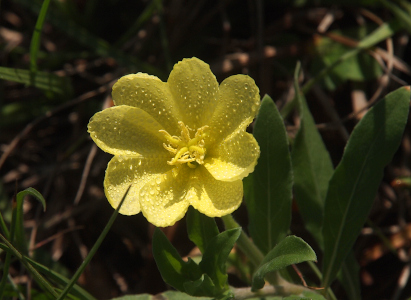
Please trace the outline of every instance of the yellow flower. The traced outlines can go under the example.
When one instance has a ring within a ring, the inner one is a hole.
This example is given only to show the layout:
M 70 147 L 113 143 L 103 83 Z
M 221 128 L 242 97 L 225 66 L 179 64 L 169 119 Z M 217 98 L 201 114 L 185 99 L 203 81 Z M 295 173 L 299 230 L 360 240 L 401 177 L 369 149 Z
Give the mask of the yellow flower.
M 251 77 L 244 75 L 230 76 L 219 85 L 207 64 L 197 58 L 185 59 L 174 66 L 166 83 L 156 77 L 141 73 L 124 76 L 114 85 L 112 94 L 115 106 L 96 113 L 89 122 L 88 130 L 95 143 L 104 151 L 114 155 L 107 168 L 104 183 L 105 193 L 111 205 L 117 207 L 130 184 L 131 188 L 120 210 L 121 214 L 130 215 L 142 212 L 149 222 L 160 227 L 170 226 L 183 217 L 190 205 L 202 213 L 210 217 L 219 217 L 229 214 L 238 208 L 242 201 L 243 191 L 242 179 L 253 171 L 260 153 L 258 144 L 252 135 L 245 131 L 255 116 L 260 104 L 259 90 Z

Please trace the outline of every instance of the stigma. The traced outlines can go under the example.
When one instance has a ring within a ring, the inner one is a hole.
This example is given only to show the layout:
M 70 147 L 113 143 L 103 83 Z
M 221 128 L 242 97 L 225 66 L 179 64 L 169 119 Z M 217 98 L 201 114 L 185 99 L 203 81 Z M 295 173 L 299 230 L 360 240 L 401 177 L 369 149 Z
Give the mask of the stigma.
M 187 163 L 190 168 L 195 168 L 199 165 L 204 164 L 204 160 L 206 153 L 206 151 L 204 139 L 207 135 L 208 126 L 204 126 L 197 129 L 195 134 L 193 138 L 190 137 L 190 131 L 194 132 L 195 131 L 187 126 L 181 121 L 179 121 L 178 124 L 181 130 L 181 137 L 171 136 L 167 131 L 163 130 L 158 131 L 163 134 L 166 139 L 168 143 L 163 144 L 164 148 L 168 151 L 174 156 L 171 160 L 167 162 L 170 165 L 175 165 Z

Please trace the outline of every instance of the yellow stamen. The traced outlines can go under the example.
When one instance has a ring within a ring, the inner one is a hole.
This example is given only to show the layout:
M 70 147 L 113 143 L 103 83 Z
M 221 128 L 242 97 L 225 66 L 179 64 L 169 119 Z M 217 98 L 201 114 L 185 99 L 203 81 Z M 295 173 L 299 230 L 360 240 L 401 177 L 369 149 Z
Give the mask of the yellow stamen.
M 171 165 L 174 165 L 186 163 L 191 168 L 196 168 L 197 165 L 203 164 L 206 152 L 205 143 L 204 138 L 208 135 L 204 132 L 209 126 L 204 126 L 198 129 L 197 130 L 195 136 L 191 140 L 190 134 L 190 130 L 195 131 L 184 124 L 183 122 L 179 121 L 178 123 L 181 130 L 181 137 L 171 136 L 168 132 L 164 130 L 159 130 L 164 136 L 169 143 L 168 146 L 165 142 L 163 145 L 166 150 L 173 154 L 173 158 L 169 161 L 167 163 Z

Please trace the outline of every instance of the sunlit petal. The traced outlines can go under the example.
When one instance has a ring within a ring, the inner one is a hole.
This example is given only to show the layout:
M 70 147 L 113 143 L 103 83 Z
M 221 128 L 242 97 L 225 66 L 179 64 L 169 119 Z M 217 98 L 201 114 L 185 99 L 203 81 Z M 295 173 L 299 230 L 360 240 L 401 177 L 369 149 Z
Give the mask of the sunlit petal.
M 192 129 L 196 129 L 207 124 L 213 113 L 217 102 L 218 84 L 214 75 L 211 71 L 209 65 L 196 58 L 184 59 L 175 65 L 168 79 L 169 87 L 181 114 L 183 122 Z
M 205 168 L 199 168 L 195 170 L 197 176 L 192 176 L 190 184 L 196 190 L 196 197 L 190 197 L 190 204 L 196 209 L 202 213 L 210 217 L 220 217 L 229 214 L 238 208 L 242 202 L 243 192 L 243 184 L 241 180 L 230 182 L 216 180 Z
M 140 191 L 140 200 L 142 212 L 149 222 L 159 227 L 164 227 L 173 225 L 176 221 L 180 220 L 185 214 L 190 203 L 186 197 L 190 187 L 189 183 L 190 173 L 185 165 L 179 168 L 176 168 L 164 174 L 157 176 L 145 185 Z
M 155 156 L 164 154 L 163 141 L 163 137 L 159 132 L 162 128 L 160 124 L 148 114 L 141 109 L 129 106 L 124 105 L 108 108 L 95 114 L 91 119 L 88 125 L 88 131 L 91 137 L 98 146 L 104 151 L 116 155 L 139 156 Z
M 172 134 L 178 134 L 178 129 L 177 122 L 182 119 L 180 115 L 170 91 L 167 83 L 163 82 L 157 77 L 141 73 L 127 75 L 119 79 L 113 87 L 112 95 L 115 106 L 123 105 L 127 105 L 140 108 L 149 114 L 159 123 L 163 126 L 163 128 Z
M 219 142 L 224 138 L 239 128 L 244 130 L 253 120 L 259 108 L 260 102 L 259 90 L 254 81 L 251 77 L 244 75 L 234 75 L 224 80 L 219 87 L 218 102 L 211 120 L 208 124 L 210 127 L 210 143 Z
M 241 180 L 253 171 L 260 153 L 260 150 L 258 144 L 252 135 L 242 130 L 235 132 L 221 142 L 210 150 L 209 154 L 205 160 L 204 166 L 213 176 L 216 180 L 231 181 Z
M 168 157 L 146 158 L 118 157 L 116 156 L 112 158 L 107 167 L 106 174 L 104 182 L 105 192 L 109 202 L 115 209 L 122 199 L 127 189 L 131 184 L 131 188 L 120 210 L 120 213 L 126 215 L 132 215 L 140 212 L 140 189 L 148 182 L 160 174 L 164 174 L 172 168 L 165 163 Z

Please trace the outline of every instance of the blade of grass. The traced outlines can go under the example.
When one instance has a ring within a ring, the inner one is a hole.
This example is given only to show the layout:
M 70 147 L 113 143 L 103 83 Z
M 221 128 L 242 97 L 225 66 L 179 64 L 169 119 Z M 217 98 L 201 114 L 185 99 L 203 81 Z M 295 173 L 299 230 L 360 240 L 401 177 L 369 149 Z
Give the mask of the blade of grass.
M 17 249 L 1 234 L 0 233 L 0 238 L 6 245 L 9 249 L 8 253 L 12 253 L 15 256 L 22 262 L 25 267 L 32 275 L 34 279 L 37 283 L 41 287 L 55 298 L 58 297 L 58 294 L 46 279 L 33 267 Z M 4 291 L 0 289 L 0 298 L 2 298 L 1 295 L 2 297 Z M 2 276 L 6 278 L 8 277 L 6 276 Z
M 167 78 L 163 71 L 130 55 L 125 54 L 120 50 L 112 46 L 105 40 L 98 37 L 76 23 L 72 20 L 67 18 L 63 13 L 57 10 L 53 9 L 53 13 L 48 15 L 48 21 L 54 26 L 63 32 L 69 37 L 86 47 L 94 51 L 95 54 L 105 57 L 111 57 L 117 60 L 121 64 L 133 70 L 137 68 L 139 72 L 144 72 L 155 75 L 164 80 L 168 79 Z M 40 6 L 32 0 L 15 0 L 15 2 L 28 8 L 34 13 L 38 14 L 40 10 Z
M 46 276 L 55 282 L 62 285 L 66 285 L 69 281 L 69 279 L 68 279 L 57 272 L 52 270 L 46 266 L 43 265 L 26 256 L 22 257 L 27 260 L 36 270 L 45 276 Z M 71 294 L 81 299 L 87 300 L 91 300 L 95 299 L 94 297 L 85 290 L 78 285 L 76 283 L 73 287 L 73 290 Z M 0 243 L 0 248 L 6 251 L 10 249 L 7 246 L 7 245 Z
M 30 48 L 30 67 L 31 77 L 34 83 L 34 76 L 37 70 L 37 58 L 40 46 L 40 41 L 42 29 L 50 2 L 50 0 L 44 0 L 39 13 L 33 34 L 31 41 Z
M 152 0 L 150 3 L 139 16 L 132 26 L 130 26 L 129 30 L 128 30 L 114 43 L 114 47 L 119 48 L 120 48 L 128 41 L 134 36 L 135 36 L 142 25 L 150 19 L 153 13 L 158 7 L 160 5 L 161 5 L 162 0 Z
M 46 72 L 42 72 L 38 71 L 32 76 L 29 70 L 19 69 L 14 68 L 0 67 L 0 79 L 12 81 L 32 86 L 41 89 L 54 92 L 60 94 L 67 94 L 71 92 L 71 85 L 69 79 L 65 77 L 60 77 L 54 74 Z
M 385 0 L 380 0 L 380 1 L 386 8 L 390 10 L 395 17 L 402 23 L 404 29 L 410 33 L 411 33 L 411 17 L 409 13 L 403 8 L 398 7 L 398 6 L 391 2 L 389 2 Z
M 0 211 L 0 228 L 3 233 L 5 236 L 5 237 L 9 239 L 10 235 L 9 231 L 7 227 L 3 217 Z
M 10 242 L 15 244 L 17 249 L 24 254 L 28 253 L 24 231 L 23 216 L 23 200 L 26 195 L 30 195 L 34 197 L 40 201 L 43 206 L 44 212 L 46 208 L 46 202 L 42 195 L 35 189 L 31 187 L 19 192 L 16 197 L 16 201 L 13 205 L 12 220 L 10 232 L 11 232 L 10 238 Z
M 85 259 L 71 279 L 70 281 L 58 297 L 57 300 L 61 300 L 65 298 L 68 293 L 83 272 L 84 270 L 95 254 L 109 231 L 117 216 L 118 212 L 122 205 L 131 187 L 131 184 L 127 190 L 122 199 L 120 203 L 110 218 L 104 229 L 100 235 L 96 242 L 93 246 Z

